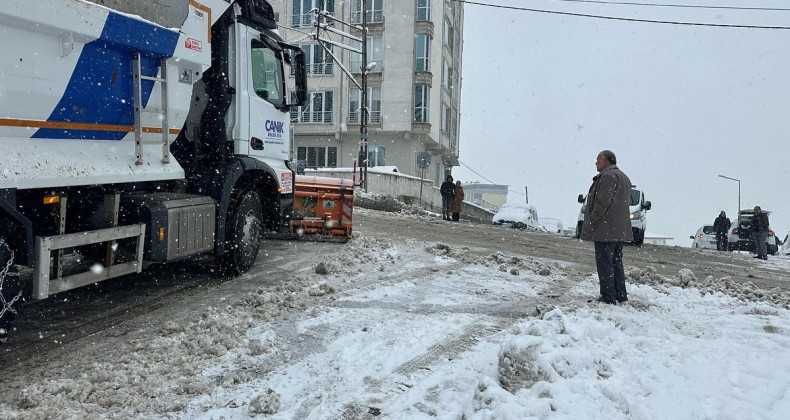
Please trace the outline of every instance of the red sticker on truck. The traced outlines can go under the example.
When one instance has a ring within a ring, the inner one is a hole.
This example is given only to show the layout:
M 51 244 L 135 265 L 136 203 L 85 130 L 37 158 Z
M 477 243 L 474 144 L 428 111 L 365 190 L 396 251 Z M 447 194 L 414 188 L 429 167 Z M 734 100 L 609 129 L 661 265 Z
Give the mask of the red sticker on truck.
M 290 193 L 292 190 L 292 184 L 293 176 L 291 172 L 283 172 L 280 174 L 281 180 L 281 192 L 284 193 Z
M 185 46 L 186 48 L 194 50 L 198 52 L 202 52 L 202 42 L 196 39 L 192 38 L 187 38 L 185 42 Z

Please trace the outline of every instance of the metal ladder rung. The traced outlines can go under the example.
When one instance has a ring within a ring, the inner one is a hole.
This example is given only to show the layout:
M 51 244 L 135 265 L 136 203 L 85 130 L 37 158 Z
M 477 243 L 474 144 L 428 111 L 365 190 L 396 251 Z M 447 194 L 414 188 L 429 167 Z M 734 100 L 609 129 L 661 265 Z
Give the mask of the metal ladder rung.
M 149 76 L 143 74 L 141 64 L 141 56 L 139 52 L 135 52 L 133 62 L 133 76 L 134 116 L 136 165 L 143 165 L 143 144 L 160 144 L 162 147 L 162 157 L 161 162 L 164 164 L 170 164 L 169 145 L 169 138 L 168 103 L 167 86 L 168 82 L 167 71 L 167 59 L 163 57 L 160 61 L 160 71 L 161 77 Z M 152 142 L 143 140 L 143 120 L 142 116 L 144 113 L 161 115 L 161 141 Z M 155 83 L 160 83 L 161 109 L 144 109 L 143 105 L 142 82 L 144 80 L 151 81 Z
M 141 75 L 140 78 L 142 80 L 147 80 L 157 82 L 166 83 L 166 80 L 162 78 L 153 77 L 151 76 L 147 76 Z

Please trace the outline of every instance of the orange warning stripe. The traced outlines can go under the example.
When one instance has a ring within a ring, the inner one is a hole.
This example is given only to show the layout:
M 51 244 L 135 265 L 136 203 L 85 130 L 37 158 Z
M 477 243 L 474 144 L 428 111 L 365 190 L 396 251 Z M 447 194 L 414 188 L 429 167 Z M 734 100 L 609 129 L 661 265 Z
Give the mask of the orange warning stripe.
M 207 21 L 207 43 L 210 44 L 211 42 L 211 32 L 212 16 L 212 12 L 210 8 L 194 0 L 189 0 L 189 4 L 198 9 L 203 11 L 203 12 L 207 13 L 208 17 Z
M 97 124 L 93 123 L 79 123 L 65 122 L 30 120 L 18 119 L 0 118 L 0 126 L 31 128 L 42 128 L 72 130 L 106 131 L 134 132 L 134 126 L 126 125 Z M 146 133 L 162 133 L 162 127 L 143 127 L 142 131 Z M 182 130 L 170 128 L 167 133 L 176 135 L 180 134 Z

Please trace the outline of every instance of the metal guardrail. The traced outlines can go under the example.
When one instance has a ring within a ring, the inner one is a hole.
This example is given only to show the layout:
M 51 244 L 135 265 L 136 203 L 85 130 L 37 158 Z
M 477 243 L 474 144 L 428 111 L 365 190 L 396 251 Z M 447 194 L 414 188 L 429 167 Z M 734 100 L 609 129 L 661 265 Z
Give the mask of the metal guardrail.
M 367 23 L 383 23 L 383 10 L 370 10 L 366 12 L 367 14 Z M 351 24 L 362 24 L 362 11 L 353 11 L 351 14 Z
M 372 124 L 381 124 L 381 111 L 369 111 L 369 117 L 368 122 Z M 361 112 L 357 111 L 358 112 L 349 112 L 348 119 L 349 124 L 361 124 Z

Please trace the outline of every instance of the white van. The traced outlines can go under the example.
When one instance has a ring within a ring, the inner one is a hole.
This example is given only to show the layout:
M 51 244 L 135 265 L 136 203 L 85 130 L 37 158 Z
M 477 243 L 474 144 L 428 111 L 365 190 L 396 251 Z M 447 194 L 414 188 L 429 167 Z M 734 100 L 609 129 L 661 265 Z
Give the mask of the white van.
M 632 186 L 630 195 L 629 210 L 634 239 L 633 243 L 639 247 L 643 244 L 646 228 L 646 212 L 651 209 L 651 201 L 645 201 L 644 193 Z M 586 196 L 579 193 L 578 200 L 582 205 L 578 218 L 575 237 L 579 239 L 584 219 L 584 214 L 586 203 Z

